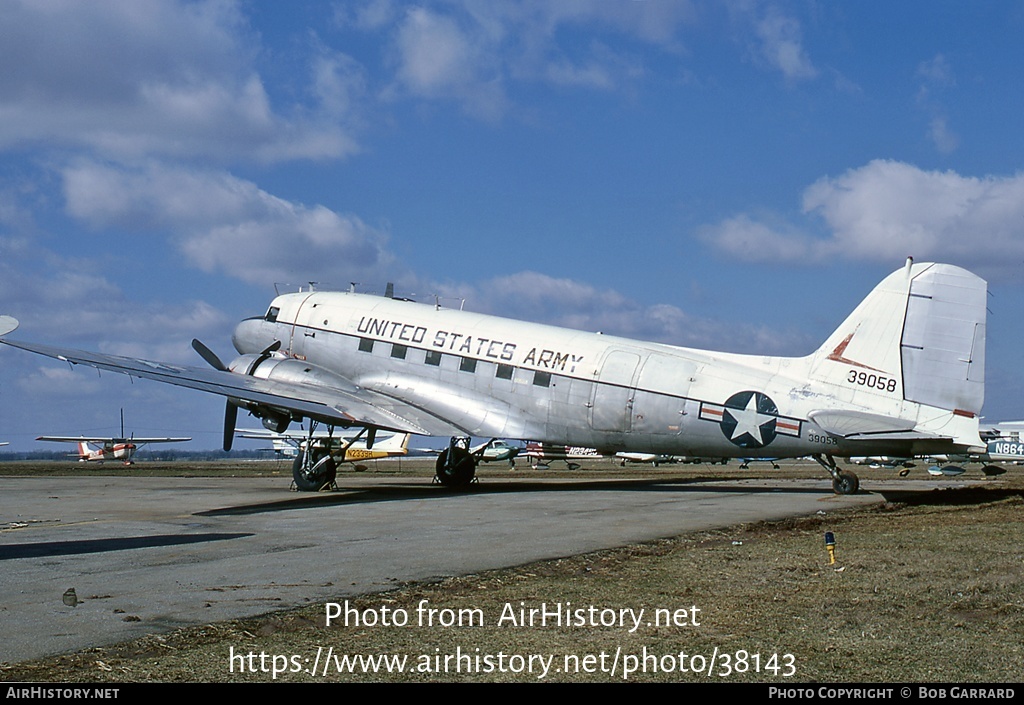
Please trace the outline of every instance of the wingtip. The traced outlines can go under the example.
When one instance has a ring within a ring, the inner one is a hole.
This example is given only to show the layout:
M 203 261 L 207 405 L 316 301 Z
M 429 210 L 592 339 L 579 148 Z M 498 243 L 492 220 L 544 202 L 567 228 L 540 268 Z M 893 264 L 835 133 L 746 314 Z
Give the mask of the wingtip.
M 11 316 L 4 315 L 0 315 L 0 337 L 5 336 L 17 329 L 19 325 L 19 321 Z

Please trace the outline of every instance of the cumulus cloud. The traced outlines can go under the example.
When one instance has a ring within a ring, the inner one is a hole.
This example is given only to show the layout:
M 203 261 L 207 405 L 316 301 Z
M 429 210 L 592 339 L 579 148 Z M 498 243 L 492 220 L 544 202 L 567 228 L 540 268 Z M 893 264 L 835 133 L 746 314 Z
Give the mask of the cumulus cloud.
M 826 237 L 813 236 L 810 224 L 800 227 L 766 217 L 756 218 L 742 213 L 702 231 L 703 238 L 721 251 L 748 261 L 815 262 L 834 256 L 869 261 L 900 261 L 907 256 L 943 260 L 996 272 L 1010 262 L 1019 262 L 1024 255 L 1024 175 L 969 177 L 950 171 L 929 171 L 898 161 L 877 160 L 836 177 L 824 177 L 803 191 L 803 213 L 824 223 L 828 231 Z
M 468 112 L 478 117 L 487 118 L 498 117 L 504 110 L 505 99 L 501 76 L 496 70 L 493 56 L 477 34 L 472 34 L 464 30 L 450 17 L 419 7 L 408 10 L 397 31 L 394 60 L 398 82 L 413 95 L 426 98 L 452 98 L 461 102 Z
M 931 140 L 939 152 L 943 154 L 949 154 L 956 150 L 959 145 L 959 138 L 950 128 L 944 116 L 935 116 L 929 123 L 928 135 Z
M 918 66 L 917 74 L 926 82 L 922 89 L 926 90 L 927 85 L 938 85 L 942 86 L 955 84 L 955 81 L 950 64 L 944 55 L 940 53 L 933 57 L 932 59 L 921 62 Z
M 945 110 L 941 103 L 939 96 L 942 91 L 955 86 L 956 82 L 950 64 L 944 55 L 938 53 L 935 57 L 918 65 L 917 76 L 922 79 L 917 95 L 917 102 L 931 117 L 929 121 L 926 134 L 940 153 L 946 155 L 955 151 L 959 145 L 959 138 L 949 125 Z
M 771 66 L 779 71 L 789 80 L 800 80 L 814 78 L 818 73 L 802 45 L 802 33 L 798 20 L 784 16 L 774 9 L 756 23 L 755 31 L 760 43 L 759 48 L 761 57 Z
M 819 74 L 803 44 L 803 31 L 799 20 L 783 13 L 781 9 L 773 5 L 765 5 L 755 2 L 729 3 L 729 11 L 737 25 L 742 28 L 748 45 L 748 52 L 754 63 L 780 73 L 789 83 L 813 79 Z
M 217 171 L 198 171 L 154 164 L 138 169 L 127 169 L 83 160 L 64 169 L 63 175 L 68 214 L 94 227 L 139 231 L 156 230 L 168 233 L 193 266 L 208 272 L 222 272 L 243 281 L 262 284 L 298 280 L 343 281 L 393 272 L 394 260 L 386 248 L 386 235 L 353 215 L 338 213 L 320 205 L 308 206 L 280 199 L 257 187 L 254 183 Z
M 391 2 L 375 0 L 357 8 L 338 11 L 335 18 L 339 26 L 385 34 L 394 80 L 386 96 L 409 96 L 432 101 L 450 100 L 458 103 L 467 114 L 492 121 L 503 116 L 512 102 L 508 94 L 514 85 L 544 83 L 608 91 L 624 88 L 644 74 L 643 64 L 630 53 L 631 42 L 657 46 L 667 52 L 679 52 L 678 28 L 694 21 L 695 13 L 690 3 L 661 0 L 642 2 L 550 2 L 535 0 L 517 3 L 425 2 L 400 10 Z M 581 40 L 579 30 L 586 28 L 588 38 Z
M 343 156 L 354 149 L 354 140 L 344 128 L 337 100 L 326 100 L 314 109 L 287 116 L 276 113 L 254 63 L 260 45 L 235 3 L 224 0 L 185 3 L 174 0 L 143 0 L 127 3 L 84 3 L 67 0 L 41 3 L 17 0 L 0 4 L 0 117 L 0 149 L 36 144 L 89 149 L 124 158 L 146 155 L 195 156 L 270 160 Z M 317 80 L 317 67 L 311 67 L 311 84 Z M 338 66 L 334 71 L 353 70 L 351 66 Z

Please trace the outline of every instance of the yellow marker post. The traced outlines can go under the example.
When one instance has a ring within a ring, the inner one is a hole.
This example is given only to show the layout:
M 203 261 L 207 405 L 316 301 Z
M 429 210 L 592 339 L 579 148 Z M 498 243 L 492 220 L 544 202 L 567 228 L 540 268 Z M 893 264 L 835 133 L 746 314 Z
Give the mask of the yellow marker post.
M 825 532 L 825 546 L 829 555 L 829 564 L 831 565 L 835 564 L 835 552 L 836 540 L 833 532 Z

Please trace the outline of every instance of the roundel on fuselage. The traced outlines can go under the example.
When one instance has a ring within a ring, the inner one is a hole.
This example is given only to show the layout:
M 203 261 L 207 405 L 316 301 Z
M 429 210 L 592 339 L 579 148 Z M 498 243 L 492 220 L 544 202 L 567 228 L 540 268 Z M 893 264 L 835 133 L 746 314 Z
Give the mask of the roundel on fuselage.
M 743 391 L 732 395 L 725 403 L 720 426 L 723 433 L 728 440 L 739 447 L 755 449 L 769 445 L 776 438 L 776 426 L 778 415 L 778 408 L 772 399 L 763 393 L 752 391 Z

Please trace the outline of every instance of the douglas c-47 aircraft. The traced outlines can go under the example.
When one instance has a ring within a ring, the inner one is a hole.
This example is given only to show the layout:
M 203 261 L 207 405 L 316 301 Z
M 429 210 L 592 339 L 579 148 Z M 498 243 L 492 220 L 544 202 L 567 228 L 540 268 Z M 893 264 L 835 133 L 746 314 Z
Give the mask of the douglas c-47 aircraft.
M 978 429 L 984 389 L 984 360 L 987 283 L 957 266 L 909 261 L 884 279 L 815 353 L 795 358 L 710 352 L 518 321 L 392 298 L 349 292 L 308 291 L 277 296 L 263 315 L 241 321 L 232 338 L 240 356 L 227 366 L 199 340 L 192 343 L 211 368 L 189 367 L 2 339 L 5 344 L 64 360 L 227 396 L 225 442 L 232 436 L 238 407 L 246 409 L 277 433 L 303 418 L 333 428 L 360 428 L 370 448 L 378 430 L 453 438 L 436 462 L 437 480 L 451 487 L 473 482 L 478 460 L 469 449 L 468 437 L 528 439 L 546 443 L 597 448 L 601 453 L 634 452 L 679 456 L 763 458 L 813 457 L 830 473 L 836 493 L 856 493 L 859 479 L 838 466 L 836 458 L 879 455 L 906 456 L 985 451 Z M 309 487 L 331 483 L 336 463 L 329 453 L 310 452 L 297 469 Z M 0 337 L 12 332 L 18 321 L 0 316 Z

